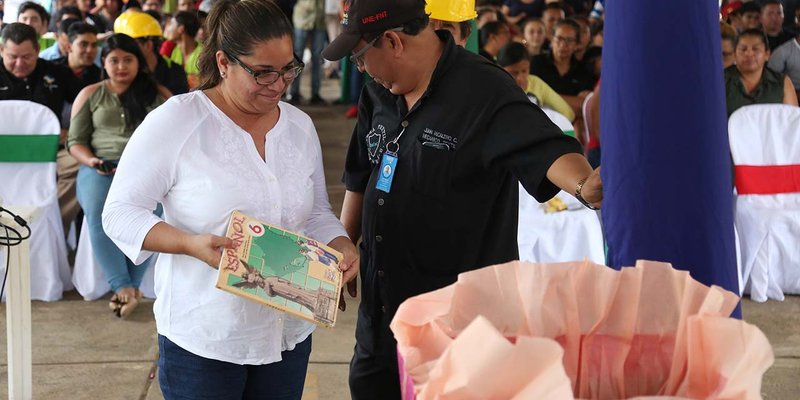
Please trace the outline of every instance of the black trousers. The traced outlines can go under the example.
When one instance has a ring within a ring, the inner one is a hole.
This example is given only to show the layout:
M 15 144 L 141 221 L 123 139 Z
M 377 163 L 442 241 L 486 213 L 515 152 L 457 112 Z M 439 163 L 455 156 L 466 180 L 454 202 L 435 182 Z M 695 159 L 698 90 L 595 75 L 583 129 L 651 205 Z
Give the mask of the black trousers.
M 392 315 L 385 313 L 372 317 L 363 312 L 360 306 L 356 329 L 356 343 L 353 357 L 350 364 L 349 381 L 351 396 L 353 400 L 399 400 L 401 396 L 397 361 L 396 342 L 389 327 Z

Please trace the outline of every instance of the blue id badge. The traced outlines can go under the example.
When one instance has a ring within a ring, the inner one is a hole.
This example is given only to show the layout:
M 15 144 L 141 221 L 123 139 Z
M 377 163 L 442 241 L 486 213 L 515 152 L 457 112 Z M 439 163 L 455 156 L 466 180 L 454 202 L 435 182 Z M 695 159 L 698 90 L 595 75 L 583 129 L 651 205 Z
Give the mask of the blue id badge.
M 376 183 L 376 189 L 389 193 L 391 188 L 392 182 L 396 167 L 398 158 L 397 157 L 397 153 L 386 151 L 383 155 L 380 167 L 380 174 Z

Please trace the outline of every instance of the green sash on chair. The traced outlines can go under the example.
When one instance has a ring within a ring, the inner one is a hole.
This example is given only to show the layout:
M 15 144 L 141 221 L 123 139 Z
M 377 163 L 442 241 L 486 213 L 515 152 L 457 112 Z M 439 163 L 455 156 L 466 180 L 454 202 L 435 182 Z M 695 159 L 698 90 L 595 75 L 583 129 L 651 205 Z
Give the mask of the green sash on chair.
M 0 162 L 55 162 L 59 145 L 59 135 L 0 135 Z

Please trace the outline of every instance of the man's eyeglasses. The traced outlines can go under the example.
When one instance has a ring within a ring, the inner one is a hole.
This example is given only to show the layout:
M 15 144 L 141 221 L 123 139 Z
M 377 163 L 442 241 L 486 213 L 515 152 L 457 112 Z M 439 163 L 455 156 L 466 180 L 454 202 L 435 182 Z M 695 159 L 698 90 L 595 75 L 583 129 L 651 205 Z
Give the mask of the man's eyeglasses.
M 285 67 L 280 70 L 272 70 L 256 71 L 251 67 L 241 61 L 236 57 L 226 51 L 224 52 L 226 56 L 240 66 L 242 69 L 253 77 L 258 85 L 264 86 L 273 84 L 275 82 L 281 77 L 286 84 L 290 83 L 300 75 L 304 68 L 304 64 L 300 58 L 294 53 L 294 62 L 290 65 Z
M 577 42 L 576 38 L 569 37 L 555 36 L 554 37 L 554 41 L 557 42 L 567 44 L 569 45 L 574 44 Z
M 363 66 L 363 57 L 368 50 L 376 45 L 377 41 L 382 37 L 384 33 L 391 31 L 397 32 L 401 32 L 403 29 L 403 27 L 396 27 L 383 32 L 382 32 L 373 39 L 368 42 L 366 46 L 365 46 L 357 52 L 351 55 L 349 59 L 353 65 L 359 66 Z

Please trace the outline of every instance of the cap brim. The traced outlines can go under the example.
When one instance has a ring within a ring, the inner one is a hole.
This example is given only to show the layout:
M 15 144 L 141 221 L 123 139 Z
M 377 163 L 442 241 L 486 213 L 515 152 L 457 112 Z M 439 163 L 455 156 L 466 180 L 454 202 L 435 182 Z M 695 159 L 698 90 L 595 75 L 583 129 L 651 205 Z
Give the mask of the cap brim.
M 322 56 L 327 60 L 332 61 L 336 61 L 350 54 L 355 46 L 357 45 L 361 38 L 361 34 L 354 32 L 345 32 L 337 36 L 322 52 Z

